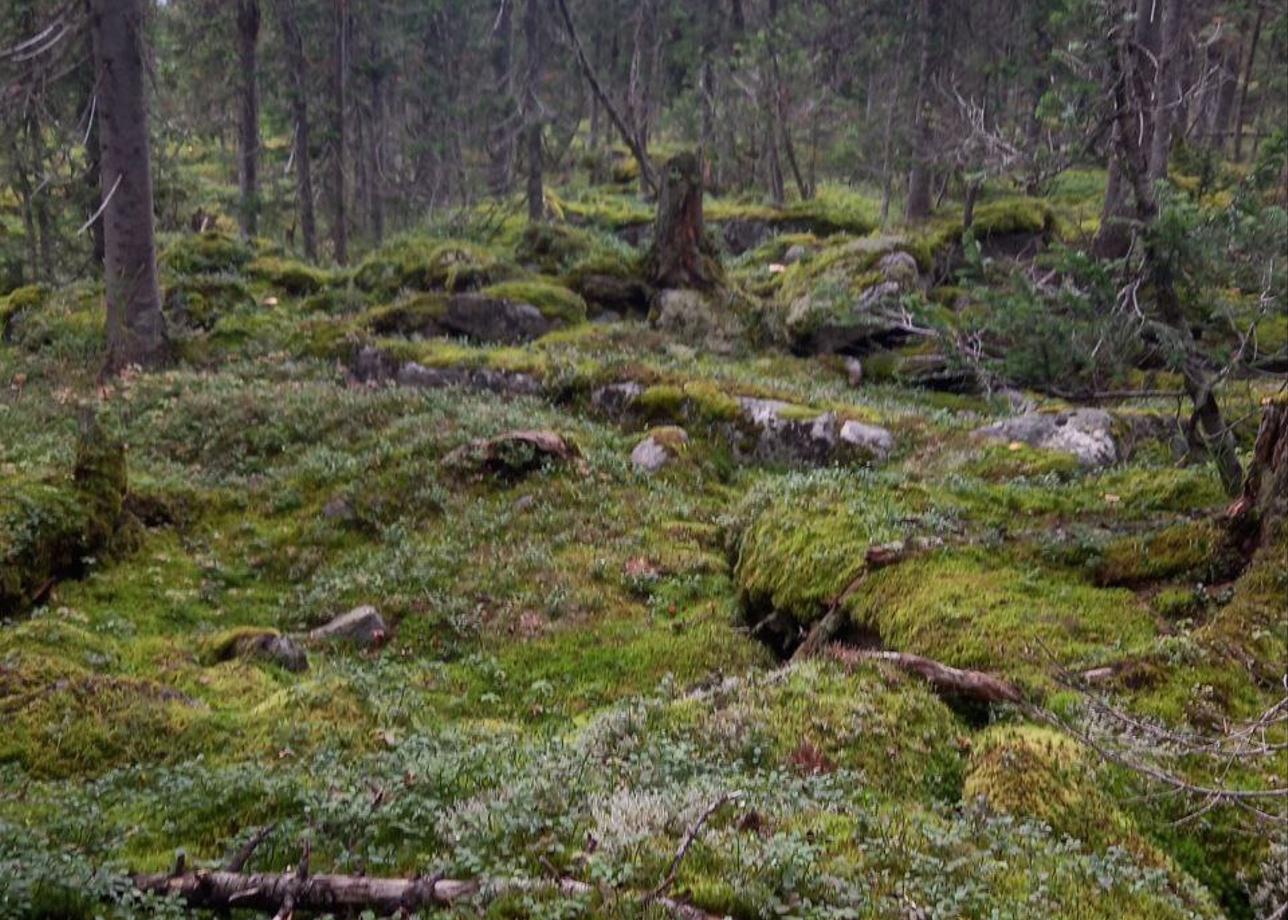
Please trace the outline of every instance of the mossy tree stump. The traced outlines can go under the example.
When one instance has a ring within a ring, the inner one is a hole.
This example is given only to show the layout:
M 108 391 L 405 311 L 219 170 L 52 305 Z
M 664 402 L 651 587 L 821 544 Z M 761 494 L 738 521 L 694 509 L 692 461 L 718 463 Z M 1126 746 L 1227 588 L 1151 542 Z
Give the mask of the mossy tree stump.
M 664 167 L 653 241 L 645 261 L 648 280 L 658 288 L 688 288 L 708 290 L 723 285 L 724 275 L 714 248 L 705 232 L 703 209 L 703 183 L 701 159 L 695 152 L 684 152 L 672 157 Z

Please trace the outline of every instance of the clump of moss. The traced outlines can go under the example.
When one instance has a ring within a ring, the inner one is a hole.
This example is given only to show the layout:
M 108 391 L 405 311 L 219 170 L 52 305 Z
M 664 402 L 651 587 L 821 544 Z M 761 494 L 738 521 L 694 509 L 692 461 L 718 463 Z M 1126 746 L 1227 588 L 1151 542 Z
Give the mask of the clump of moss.
M 788 474 L 759 484 L 745 497 L 726 524 L 734 567 L 734 578 L 744 609 L 753 620 L 775 610 L 805 625 L 820 617 L 862 569 L 868 547 L 887 543 L 903 535 L 907 510 L 879 480 L 860 471 L 819 470 Z
M 966 463 L 964 471 L 990 482 L 998 482 L 1020 478 L 1037 478 L 1049 476 L 1062 480 L 1073 478 L 1082 470 L 1077 458 L 1066 452 L 1037 449 L 1018 443 L 1008 445 L 990 443 L 982 446 L 976 456 Z
M 1101 584 L 1136 586 L 1184 576 L 1210 583 L 1229 573 L 1237 564 L 1224 531 L 1212 521 L 1203 520 L 1173 525 L 1157 532 L 1115 540 L 1106 547 L 1096 570 L 1096 577 Z
M 252 295 L 242 280 L 234 276 L 222 275 L 186 275 L 179 278 L 166 289 L 163 299 L 163 306 L 168 318 L 182 326 L 208 330 L 213 327 L 220 318 L 229 314 L 235 310 L 253 303 Z
M 424 291 L 460 291 L 477 289 L 518 275 L 516 267 L 480 245 L 462 240 L 409 237 L 388 246 L 367 257 L 354 273 L 354 282 L 362 291 L 391 295 L 403 288 Z
M 336 280 L 333 274 L 294 260 L 271 257 L 260 257 L 249 264 L 246 270 L 250 276 L 265 281 L 288 294 L 295 296 L 306 296 L 317 292 L 333 284 Z
M 635 408 L 646 420 L 657 422 L 693 422 L 711 424 L 735 421 L 739 415 L 739 405 L 737 399 L 727 394 L 711 383 L 704 381 L 692 381 L 678 384 L 657 384 L 646 388 L 636 401 Z
M 254 257 L 251 249 L 245 244 L 228 235 L 215 231 L 209 231 L 204 233 L 183 236 L 170 245 L 162 256 L 162 264 L 175 273 L 186 274 L 237 273 Z
M 1004 725 L 988 729 L 973 739 L 970 762 L 962 794 L 967 801 L 982 798 L 996 811 L 1040 820 L 1056 831 L 1100 848 L 1134 834 L 1131 823 L 1104 792 L 1093 765 L 1077 742 L 1052 729 L 1028 725 Z
M 0 338 L 7 338 L 9 325 L 13 319 L 23 312 L 41 307 L 48 297 L 48 292 L 42 285 L 31 285 L 18 288 L 0 299 Z
M 562 224 L 548 223 L 531 224 L 525 228 L 515 249 L 515 258 L 522 265 L 549 275 L 557 275 L 568 270 L 575 264 L 586 257 L 595 247 L 595 241 L 588 231 Z
M 585 321 L 587 313 L 586 304 L 580 295 L 560 284 L 549 281 L 536 279 L 504 282 L 486 287 L 482 293 L 488 296 L 525 303 L 535 307 L 548 319 L 570 325 L 574 325 Z
M 1058 662 L 1094 665 L 1116 650 L 1135 648 L 1154 637 L 1154 621 L 1148 609 L 1128 591 L 1093 587 L 1074 574 L 1036 569 L 977 550 L 945 550 L 871 573 L 846 604 L 853 621 L 876 632 L 890 647 L 923 655 L 959 667 L 998 671 L 1019 679 L 1043 682 L 1044 667 L 1032 651 L 1041 648 Z
M 402 299 L 393 304 L 371 309 L 358 318 L 358 324 L 379 335 L 420 336 L 433 336 L 441 332 L 439 324 L 447 309 L 447 298 L 440 294 L 417 294 Z

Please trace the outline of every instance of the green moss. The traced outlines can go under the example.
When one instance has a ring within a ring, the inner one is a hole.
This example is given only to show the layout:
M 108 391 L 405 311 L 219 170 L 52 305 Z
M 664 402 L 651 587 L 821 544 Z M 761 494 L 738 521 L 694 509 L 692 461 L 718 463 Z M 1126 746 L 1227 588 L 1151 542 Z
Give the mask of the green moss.
M 447 297 L 439 294 L 417 294 L 402 299 L 391 305 L 374 308 L 364 313 L 358 320 L 358 324 L 379 335 L 420 336 L 432 336 L 440 333 L 439 322 L 447 311 Z
M 580 295 L 558 283 L 542 280 L 523 280 L 499 283 L 484 289 L 483 293 L 488 296 L 529 304 L 537 308 L 547 319 L 573 326 L 586 320 L 586 304 Z
M 1083 748 L 1067 736 L 1048 728 L 1026 725 L 1007 725 L 991 728 L 972 739 L 971 759 L 962 794 L 967 801 L 982 797 L 996 811 L 1040 820 L 1056 831 L 1101 849 L 1109 845 L 1129 842 L 1135 851 L 1148 850 L 1129 819 L 1106 793 L 1103 781 L 1098 778 L 1096 764 L 1088 758 Z
M 964 469 L 971 474 L 992 482 L 998 482 L 1020 478 L 1036 478 L 1048 476 L 1068 480 L 1082 472 L 1077 458 L 1065 452 L 1041 450 L 1021 444 L 1009 445 L 990 443 L 982 447 L 976 456 L 967 463 Z
M 734 579 L 744 606 L 753 616 L 771 610 L 784 612 L 806 625 L 820 616 L 864 567 L 866 550 L 871 546 L 887 543 L 903 535 L 906 510 L 877 479 L 862 474 L 833 471 L 788 474 L 760 484 L 745 497 L 729 522 L 730 543 L 734 558 Z
M 213 327 L 220 318 L 255 302 L 245 283 L 240 278 L 224 275 L 182 275 L 166 288 L 163 304 L 168 318 L 182 326 L 188 326 L 207 330 Z
M 167 268 L 177 274 L 210 274 L 239 272 L 254 257 L 251 249 L 243 243 L 225 234 L 216 231 L 182 236 L 165 249 L 160 262 Z
M 41 285 L 31 285 L 16 289 L 0 299 L 0 338 L 5 337 L 10 322 L 22 312 L 41 307 L 48 298 L 48 291 Z
M 707 424 L 715 424 L 734 421 L 739 417 L 739 405 L 735 397 L 730 396 L 711 383 L 700 381 L 693 381 L 681 384 L 659 384 L 646 388 L 637 401 L 635 407 L 647 420 L 662 422 L 681 422 L 690 421 Z
M 871 573 L 847 603 L 852 619 L 879 634 L 889 647 L 920 654 L 955 666 L 1003 672 L 1021 679 L 1042 682 L 1045 654 L 1062 664 L 1096 664 L 1117 658 L 1149 641 L 1155 633 L 1151 614 L 1129 591 L 1091 587 L 1074 576 L 1024 567 L 978 550 L 943 551 Z
M 515 259 L 522 265 L 547 275 L 557 275 L 567 271 L 575 264 L 586 257 L 596 248 L 597 240 L 587 231 L 561 224 L 541 223 L 528 225 L 523 232 L 515 251 Z
M 404 288 L 423 291 L 460 291 L 477 289 L 515 276 L 518 272 L 515 266 L 481 245 L 462 240 L 407 237 L 368 256 L 354 272 L 354 283 L 363 291 L 391 295 Z
M 264 281 L 292 296 L 306 296 L 317 292 L 337 282 L 336 275 L 294 260 L 270 257 L 261 257 L 256 259 L 247 266 L 246 271 L 250 276 Z
M 1162 617 L 1174 620 L 1184 617 L 1192 616 L 1200 611 L 1202 607 L 1202 599 L 1193 588 L 1165 588 L 1153 598 L 1152 603 L 1155 610 Z
M 1155 533 L 1116 540 L 1107 546 L 1096 571 L 1097 580 L 1102 584 L 1135 586 L 1185 576 L 1197 581 L 1215 582 L 1231 570 L 1233 561 L 1228 539 L 1223 530 L 1212 521 L 1203 520 L 1174 525 Z
M 57 576 L 80 569 L 86 559 L 106 549 L 119 524 L 126 487 L 124 452 L 121 444 L 106 437 L 95 423 L 89 423 L 79 445 L 73 480 L 70 484 L 26 482 L 15 478 L 0 485 L 0 614 L 19 614 Z
M 1272 529 L 1268 540 L 1236 583 L 1233 600 L 1216 613 L 1208 624 L 1198 631 L 1197 640 L 1220 660 L 1232 665 L 1236 662 L 1270 684 L 1282 677 L 1283 662 L 1288 660 L 1288 618 L 1283 614 L 1288 608 L 1288 521 L 1279 521 Z

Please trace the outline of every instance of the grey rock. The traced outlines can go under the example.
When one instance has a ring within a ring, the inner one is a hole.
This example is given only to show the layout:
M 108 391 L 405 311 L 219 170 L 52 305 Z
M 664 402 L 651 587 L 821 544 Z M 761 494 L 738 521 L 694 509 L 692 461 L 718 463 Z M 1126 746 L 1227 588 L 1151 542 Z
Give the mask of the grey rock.
M 355 356 L 350 369 L 351 376 L 356 382 L 365 383 L 379 383 L 392 379 L 395 375 L 397 368 L 395 361 L 379 349 L 371 346 L 363 346 Z
M 651 433 L 635 446 L 631 454 L 632 465 L 639 471 L 647 473 L 656 473 L 678 457 L 678 447 L 688 443 L 688 435 L 680 428 L 668 428 L 665 435 L 656 432 Z
M 342 496 L 336 496 L 329 500 L 323 508 L 322 514 L 325 519 L 346 522 L 352 521 L 356 518 L 356 514 L 350 502 Z
M 374 607 L 365 604 L 335 618 L 326 624 L 309 632 L 309 638 L 316 640 L 349 640 L 362 647 L 367 648 L 381 644 L 387 637 L 388 631 L 385 621 Z
M 516 344 L 533 340 L 549 332 L 555 325 L 531 304 L 473 293 L 455 294 L 448 300 L 446 308 L 438 323 L 445 332 L 489 343 Z
M 852 356 L 846 356 L 843 361 L 843 365 L 846 372 L 848 381 L 850 386 L 856 388 L 860 387 L 863 381 L 863 367 L 862 362 L 859 358 Z
M 257 659 L 267 661 L 295 673 L 306 671 L 309 665 L 306 652 L 294 639 L 267 632 L 258 635 L 248 636 L 238 640 L 235 647 L 237 657 L 250 660 Z
M 522 373 L 482 368 L 451 367 L 445 368 L 428 368 L 416 362 L 407 362 L 398 371 L 396 377 L 398 383 L 403 386 L 432 389 L 451 387 L 459 387 L 508 395 L 534 395 L 540 392 L 540 383 L 530 375 Z
M 644 391 L 644 387 L 637 383 L 628 381 L 608 385 L 595 390 L 591 396 L 592 408 L 597 412 L 609 417 L 620 420 L 628 414 Z
M 840 440 L 846 446 L 875 459 L 885 460 L 893 450 L 895 445 L 893 435 L 884 428 L 851 420 L 842 423 L 839 434 Z
M 795 264 L 808 256 L 809 250 L 804 246 L 800 244 L 794 244 L 787 249 L 784 254 L 782 260 L 784 264 Z
M 910 290 L 916 286 L 920 280 L 919 270 L 915 259 L 907 252 L 896 250 L 883 255 L 877 263 L 877 268 L 881 273 L 886 282 L 895 284 L 905 291 Z
M 976 430 L 978 435 L 990 439 L 1022 443 L 1035 448 L 1063 452 L 1075 456 L 1081 465 L 1092 468 L 1108 466 L 1119 460 L 1119 449 L 1113 434 L 1113 417 L 1105 410 L 1082 408 L 1070 412 L 1052 413 L 1028 413 L 1003 420 Z

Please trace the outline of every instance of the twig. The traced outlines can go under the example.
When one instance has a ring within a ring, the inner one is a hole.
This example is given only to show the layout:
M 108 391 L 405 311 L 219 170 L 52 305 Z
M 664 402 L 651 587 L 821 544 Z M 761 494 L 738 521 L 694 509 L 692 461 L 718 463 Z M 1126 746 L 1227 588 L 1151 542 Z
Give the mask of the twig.
M 741 798 L 743 794 L 739 792 L 723 794 L 708 806 L 686 833 L 679 846 L 664 878 L 643 900 L 647 904 L 663 896 L 674 883 L 680 866 L 688 851 L 707 821 L 725 805 Z

